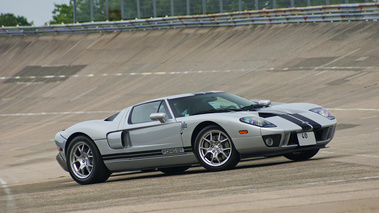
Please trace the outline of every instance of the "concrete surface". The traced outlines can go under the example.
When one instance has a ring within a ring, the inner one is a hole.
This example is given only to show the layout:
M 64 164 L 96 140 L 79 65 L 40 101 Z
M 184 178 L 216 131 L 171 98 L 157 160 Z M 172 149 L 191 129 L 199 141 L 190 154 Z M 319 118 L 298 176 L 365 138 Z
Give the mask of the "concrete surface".
M 379 212 L 379 87 L 379 23 L 374 22 L 269 25 L 236 27 L 146 31 L 102 34 L 75 34 L 0 38 L 0 210 L 6 212 L 98 211 L 161 212 L 191 212 L 195 211 L 216 212 L 304 212 L 305 208 L 308 212 Z M 56 150 L 53 139 L 56 132 L 80 121 L 103 118 L 129 105 L 153 98 L 180 93 L 207 90 L 223 90 L 248 98 L 261 98 L 284 102 L 309 102 L 322 105 L 330 109 L 337 118 L 339 125 L 336 135 L 329 148 L 321 151 L 314 159 L 306 162 L 294 163 L 282 158 L 265 159 L 241 162 L 235 170 L 216 173 L 209 173 L 199 167 L 192 168 L 182 175 L 165 176 L 158 172 L 146 173 L 123 173 L 113 175 L 106 183 L 79 187 L 55 161 Z

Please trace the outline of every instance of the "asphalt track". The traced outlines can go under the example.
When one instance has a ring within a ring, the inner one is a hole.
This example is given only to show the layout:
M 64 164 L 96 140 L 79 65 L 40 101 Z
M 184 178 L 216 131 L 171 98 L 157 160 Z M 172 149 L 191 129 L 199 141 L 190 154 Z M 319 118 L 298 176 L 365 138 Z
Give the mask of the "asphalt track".
M 0 212 L 201 212 L 379 212 L 379 22 L 348 22 L 343 23 L 268 25 L 237 27 L 144 31 L 101 34 L 73 34 L 0 38 Z M 90 119 L 104 118 L 112 113 L 132 104 L 152 98 L 180 93 L 207 90 L 223 90 L 248 98 L 260 98 L 283 102 L 308 102 L 320 104 L 330 109 L 338 120 L 338 129 L 329 149 L 323 150 L 311 160 L 303 162 L 292 162 L 282 157 L 243 161 L 233 170 L 214 173 L 206 172 L 202 167 L 193 167 L 182 175 L 166 176 L 159 172 L 130 172 L 115 174 L 105 183 L 85 186 L 78 185 L 55 162 L 56 149 L 53 140 L 55 133 L 77 122 Z

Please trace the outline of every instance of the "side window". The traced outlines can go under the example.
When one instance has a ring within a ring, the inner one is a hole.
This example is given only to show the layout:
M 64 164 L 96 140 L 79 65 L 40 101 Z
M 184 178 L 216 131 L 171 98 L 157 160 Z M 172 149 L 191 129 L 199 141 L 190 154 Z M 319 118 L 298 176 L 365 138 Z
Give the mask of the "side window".
M 188 109 L 189 103 L 183 101 L 183 99 L 173 99 L 168 101 L 170 102 L 169 103 L 173 112 L 175 117 L 181 117 L 188 116 L 189 114 Z
M 150 114 L 159 112 L 160 113 L 166 113 L 166 119 L 172 118 L 171 117 L 167 106 L 164 101 L 154 101 L 156 102 L 152 102 L 143 104 L 136 106 L 133 108 L 128 122 L 134 124 L 139 123 L 149 122 L 153 121 L 150 119 Z
M 162 101 L 159 106 L 158 111 L 158 113 L 165 113 L 166 115 L 167 116 L 169 115 L 169 111 L 165 102 L 163 101 Z M 166 117 L 166 118 L 170 118 L 168 117 Z M 170 117 L 171 118 L 171 115 Z

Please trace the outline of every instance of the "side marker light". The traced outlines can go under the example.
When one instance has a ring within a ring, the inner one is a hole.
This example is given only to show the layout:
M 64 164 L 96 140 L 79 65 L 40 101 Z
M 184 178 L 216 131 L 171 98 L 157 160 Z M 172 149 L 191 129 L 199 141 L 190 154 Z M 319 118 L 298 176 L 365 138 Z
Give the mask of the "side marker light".
M 243 135 L 241 134 L 248 134 L 248 131 L 246 130 L 240 130 L 239 133 L 239 134 Z

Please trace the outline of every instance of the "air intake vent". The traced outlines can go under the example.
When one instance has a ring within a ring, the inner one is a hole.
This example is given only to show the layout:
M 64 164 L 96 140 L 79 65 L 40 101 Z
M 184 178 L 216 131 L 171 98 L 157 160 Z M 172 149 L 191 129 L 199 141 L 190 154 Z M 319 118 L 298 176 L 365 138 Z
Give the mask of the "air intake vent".
M 271 113 L 265 113 L 259 112 L 259 116 L 263 118 L 265 118 L 277 116 L 277 114 Z

